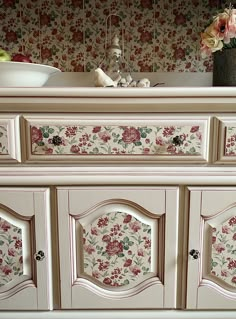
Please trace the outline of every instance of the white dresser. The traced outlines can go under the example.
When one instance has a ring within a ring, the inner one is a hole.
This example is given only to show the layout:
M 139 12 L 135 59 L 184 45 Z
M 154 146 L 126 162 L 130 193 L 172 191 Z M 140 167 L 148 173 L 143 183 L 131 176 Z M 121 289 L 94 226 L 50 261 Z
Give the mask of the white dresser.
M 95 319 L 148 318 L 236 318 L 236 93 L 235 88 L 166 88 L 82 88 L 46 87 L 42 88 L 0 88 L 0 318 L 8 319 L 19 318 L 90 318 Z

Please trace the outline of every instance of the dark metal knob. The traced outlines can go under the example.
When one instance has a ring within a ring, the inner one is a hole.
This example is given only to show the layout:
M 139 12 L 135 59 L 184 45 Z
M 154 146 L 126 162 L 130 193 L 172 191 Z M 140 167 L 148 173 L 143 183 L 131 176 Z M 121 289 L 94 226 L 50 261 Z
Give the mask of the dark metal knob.
M 53 136 L 52 141 L 52 143 L 56 146 L 58 146 L 62 144 L 62 138 L 61 137 L 57 135 L 58 136 Z
M 198 250 L 192 249 L 191 251 L 190 249 L 189 255 L 194 259 L 198 259 L 200 256 L 200 252 Z
M 172 143 L 176 146 L 179 146 L 183 144 L 183 138 L 180 136 L 176 136 L 172 139 Z
M 36 253 L 35 253 L 34 257 L 36 261 L 42 261 L 45 257 L 45 255 L 43 251 L 41 250 L 39 251 Z

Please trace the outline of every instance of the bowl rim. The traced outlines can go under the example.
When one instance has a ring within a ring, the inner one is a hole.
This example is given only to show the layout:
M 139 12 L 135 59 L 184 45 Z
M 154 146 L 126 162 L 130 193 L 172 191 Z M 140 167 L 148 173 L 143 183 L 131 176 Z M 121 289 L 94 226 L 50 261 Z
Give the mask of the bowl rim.
M 0 61 L 0 71 L 1 69 L 1 65 L 4 69 L 4 65 L 6 67 L 12 65 L 14 65 L 17 69 L 21 69 L 24 66 L 28 66 L 33 69 L 37 70 L 44 69 L 48 71 L 47 73 L 52 73 L 61 72 L 61 70 L 60 69 L 53 66 L 51 66 L 43 64 L 25 62 L 9 61 Z

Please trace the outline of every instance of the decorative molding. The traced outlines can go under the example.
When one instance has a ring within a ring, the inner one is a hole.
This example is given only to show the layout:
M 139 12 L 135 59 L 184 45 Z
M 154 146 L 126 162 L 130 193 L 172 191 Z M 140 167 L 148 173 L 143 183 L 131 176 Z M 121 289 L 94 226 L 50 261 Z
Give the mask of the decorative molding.
M 78 285 L 87 289 L 91 291 L 97 295 L 102 297 L 111 299 L 115 300 L 119 300 L 124 298 L 128 298 L 134 296 L 138 294 L 144 290 L 154 285 L 162 285 L 162 284 L 159 279 L 155 277 L 156 278 L 151 278 L 147 279 L 143 282 L 140 283 L 134 287 L 130 288 L 126 290 L 110 290 L 112 289 L 106 290 L 104 289 L 83 278 L 81 278 L 77 279 L 74 283 L 74 285 Z
M 188 185 L 201 185 L 205 184 L 218 185 L 235 185 L 236 171 L 236 167 L 204 167 L 191 167 L 151 166 L 153 165 L 135 167 L 127 166 L 110 166 L 105 167 L 83 166 L 78 167 L 74 166 L 67 167 L 53 166 L 26 166 L 28 167 L 6 166 L 0 167 L 0 185 L 24 186 L 31 185 L 67 185 L 100 185 L 104 184 L 115 185 L 125 184 L 134 185 L 146 184 L 153 185 L 171 185 L 175 184 Z
M 203 279 L 200 283 L 199 287 L 200 286 L 205 286 L 215 290 L 219 293 L 223 295 L 226 299 L 227 298 L 234 300 L 236 299 L 236 293 L 225 289 L 217 284 L 207 279 Z
M 26 278 L 27 279 L 23 282 L 21 282 L 12 288 L 2 293 L 0 293 L 0 300 L 3 300 L 11 297 L 23 290 L 28 288 L 29 287 L 36 287 L 33 281 L 26 276 L 22 276 Z

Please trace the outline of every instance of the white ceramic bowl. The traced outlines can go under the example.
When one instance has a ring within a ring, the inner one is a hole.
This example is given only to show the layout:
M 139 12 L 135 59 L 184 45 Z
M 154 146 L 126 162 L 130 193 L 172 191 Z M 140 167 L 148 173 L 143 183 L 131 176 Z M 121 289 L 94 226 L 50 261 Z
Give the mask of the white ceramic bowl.
M 6 61 L 0 61 L 0 87 L 40 87 L 44 85 L 51 76 L 61 71 L 57 68 L 45 65 L 40 64 L 20 62 Z

